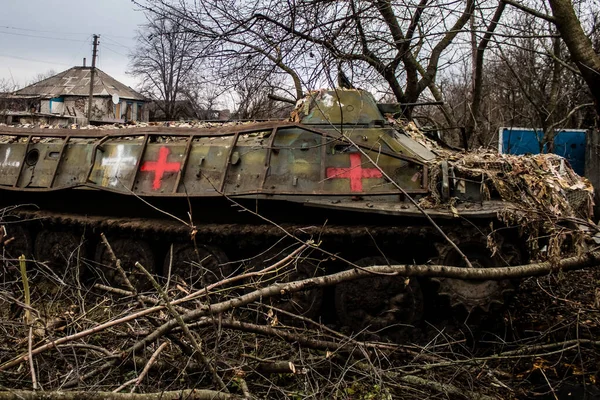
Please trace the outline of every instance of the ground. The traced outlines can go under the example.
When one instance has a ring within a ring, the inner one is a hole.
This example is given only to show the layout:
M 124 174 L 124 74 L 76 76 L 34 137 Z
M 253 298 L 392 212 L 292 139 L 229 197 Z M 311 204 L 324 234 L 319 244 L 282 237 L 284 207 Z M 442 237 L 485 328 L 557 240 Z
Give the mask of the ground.
M 46 390 L 113 391 L 126 382 L 142 377 L 121 390 L 145 393 L 192 388 L 219 389 L 211 368 L 231 393 L 259 398 L 418 399 L 422 398 L 491 399 L 524 398 L 535 399 L 600 398 L 596 383 L 600 376 L 600 308 L 600 269 L 594 268 L 525 279 L 510 304 L 493 309 L 487 314 L 442 307 L 400 338 L 348 336 L 338 332 L 335 323 L 326 325 L 290 319 L 281 312 L 252 301 L 237 308 L 224 308 L 221 314 L 208 314 L 191 322 L 189 335 L 177 329 L 148 341 L 148 335 L 169 319 L 173 312 L 185 314 L 203 307 L 201 301 L 184 302 L 174 311 L 163 309 L 152 314 L 150 318 L 140 317 L 102 329 L 97 327 L 160 303 L 160 296 L 154 290 L 139 298 L 105 287 L 69 280 L 62 286 L 30 271 L 32 318 L 31 336 L 33 349 L 66 337 L 64 342 L 33 355 L 37 386 Z M 2 390 L 30 389 L 34 386 L 28 360 L 6 367 L 17 355 L 27 355 L 29 330 L 25 323 L 23 283 L 13 268 L 4 278 L 0 293 L 0 383 Z M 183 297 L 184 286 L 173 285 L 168 295 L 171 300 Z M 249 293 L 235 289 L 225 297 L 211 298 L 214 303 Z M 80 338 L 73 336 L 94 327 L 99 330 Z M 153 361 L 149 361 L 160 346 L 160 352 Z M 142 372 L 145 365 L 150 365 L 147 376 Z M 198 357 L 198 347 L 206 358 Z

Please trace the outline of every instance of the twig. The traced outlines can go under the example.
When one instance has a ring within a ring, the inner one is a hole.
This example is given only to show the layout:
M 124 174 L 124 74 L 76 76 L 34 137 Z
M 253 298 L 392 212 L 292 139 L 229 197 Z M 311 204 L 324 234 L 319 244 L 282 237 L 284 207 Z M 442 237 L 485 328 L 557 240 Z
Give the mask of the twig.
M 547 384 L 550 389 L 555 400 L 559 400 L 553 387 L 547 377 L 544 371 L 544 368 L 539 368 L 539 370 L 544 378 Z
M 76 348 L 92 350 L 102 354 L 109 358 L 118 357 L 118 355 L 114 354 L 108 350 L 102 347 L 90 344 L 82 343 L 72 343 L 74 344 L 62 345 L 57 346 L 57 348 Z
M 263 275 L 289 262 L 308 247 L 308 244 L 303 244 L 284 258 L 269 266 L 259 271 L 248 272 L 248 273 L 237 275 L 214 283 L 206 287 L 207 290 L 211 290 L 217 287 L 228 285 L 234 282 L 247 279 L 251 277 Z M 199 298 L 205 295 L 206 291 L 203 289 L 198 290 L 198 291 L 191 293 L 180 299 L 177 299 L 171 303 L 175 305 L 184 302 Z
M 148 373 L 151 367 L 156 360 L 158 356 L 164 349 L 168 344 L 169 343 L 165 342 L 164 343 L 160 345 L 152 355 L 148 362 L 145 366 L 142 372 L 139 376 L 134 386 L 129 393 L 133 393 L 137 387 L 141 384 L 142 381 Z
M 103 233 L 101 233 L 100 235 L 103 243 L 107 248 L 112 262 L 114 263 L 117 270 L 124 282 L 127 288 L 137 296 L 137 291 L 131 283 L 121 265 L 121 259 L 117 258 L 111 246 Z
M 93 287 L 98 289 L 117 294 L 124 296 L 136 296 L 136 294 L 127 290 L 122 289 L 104 285 L 102 284 L 96 283 Z M 160 301 L 152 297 L 144 295 L 138 294 L 137 297 L 147 303 L 154 305 L 160 305 L 161 303 Z M 191 310 L 181 306 L 174 306 L 178 312 L 183 313 L 190 311 Z
M 137 299 L 139 303 L 143 308 L 147 307 L 147 301 L 153 304 L 157 304 L 157 301 L 144 296 L 140 295 L 129 279 L 122 267 L 120 259 L 117 258 L 112 248 L 104 235 L 101 234 L 103 242 L 107 248 L 114 264 L 125 283 L 125 285 Z M 185 343 L 179 340 L 178 338 L 167 335 L 169 339 L 180 347 L 184 353 L 190 355 L 195 352 Z M 153 318 L 146 316 L 146 319 L 156 328 L 161 325 Z M 184 312 L 188 311 L 181 307 L 176 307 Z
M 32 353 L 32 349 L 33 345 L 32 346 L 33 338 L 33 326 L 31 325 L 29 326 L 28 339 L 28 347 L 29 359 L 30 369 L 32 380 L 32 384 L 33 390 L 37 390 L 38 388 L 37 378 L 34 366 L 34 362 Z
M 37 377 L 36 375 L 33 357 L 32 347 L 33 337 L 33 327 L 30 308 L 31 308 L 31 302 L 29 285 L 26 268 L 26 259 L 25 255 L 21 255 L 19 258 L 20 271 L 22 279 L 25 299 L 25 304 L 28 308 L 25 308 L 25 315 L 26 325 L 29 327 L 28 332 L 28 358 L 30 367 L 30 371 L 32 379 L 32 386 L 34 391 L 38 389 Z
M 61 388 L 69 388 L 75 386 L 80 382 L 84 382 L 87 379 L 93 376 L 96 376 L 101 373 L 115 366 L 115 360 L 111 359 L 110 361 L 106 362 L 99 367 L 81 376 L 79 376 L 71 380 L 66 382 Z M 115 357 L 110 357 L 113 358 Z
M 119 392 L 128 386 L 136 382 L 138 378 L 136 377 L 137 378 L 133 378 L 128 381 L 127 381 L 113 391 L 112 393 L 117 393 Z
M 15 399 L 26 400 L 179 400 L 183 399 L 190 400 L 243 400 L 241 396 L 211 390 L 189 389 L 188 390 L 168 391 L 157 393 L 146 393 L 142 394 L 130 393 L 95 392 L 89 391 L 69 391 L 39 392 L 17 390 L 0 392 L 0 400 L 11 400 Z
M 509 4 L 521 10 L 534 16 L 545 20 L 552 23 L 556 23 L 556 19 L 553 16 L 546 14 L 540 12 L 524 5 L 516 1 L 510 0 L 502 0 L 504 3 Z
M 135 383 L 130 392 L 133 393 L 148 373 L 150 369 L 156 360 L 158 356 L 162 351 L 168 344 L 167 342 L 164 342 L 155 350 L 151 357 L 146 364 L 138 377 L 130 380 L 126 382 L 113 391 L 114 394 L 119 392 L 131 384 Z
M 150 273 L 137 261 L 135 265 L 148 279 L 151 282 L 155 289 L 163 299 L 168 310 L 171 315 L 176 321 L 196 351 L 194 354 L 198 357 L 200 362 L 205 365 L 207 369 L 211 372 L 214 381 L 220 388 L 222 390 L 227 393 L 229 392 L 226 386 L 214 367 L 204 353 L 201 346 L 191 332 L 179 313 L 175 309 L 167 295 L 162 288 Z
M 365 267 L 361 270 L 348 270 L 328 275 L 286 283 L 277 283 L 241 296 L 237 298 L 214 304 L 210 306 L 215 314 L 238 308 L 257 300 L 287 292 L 292 293 L 313 288 L 317 286 L 328 286 L 369 276 L 374 272 L 390 273 L 405 276 L 417 276 L 442 277 L 477 280 L 504 279 L 540 275 L 559 270 L 565 271 L 583 268 L 600 264 L 600 252 L 592 252 L 579 256 L 563 259 L 556 263 L 546 262 L 510 267 L 486 268 L 468 268 L 426 265 L 402 265 Z M 154 306 L 66 337 L 60 338 L 32 350 L 32 354 L 35 355 L 61 344 L 76 340 L 112 327 L 165 309 L 165 306 Z M 166 333 L 177 325 L 176 320 L 169 320 L 162 325 L 144 339 L 131 347 L 128 351 L 140 350 L 144 345 Z M 207 314 L 208 307 L 202 306 L 181 316 L 185 322 L 196 320 Z M 0 372 L 17 365 L 27 360 L 27 354 L 22 354 L 14 359 L 0 365 Z M 180 299 L 168 304 L 178 304 L 184 299 Z

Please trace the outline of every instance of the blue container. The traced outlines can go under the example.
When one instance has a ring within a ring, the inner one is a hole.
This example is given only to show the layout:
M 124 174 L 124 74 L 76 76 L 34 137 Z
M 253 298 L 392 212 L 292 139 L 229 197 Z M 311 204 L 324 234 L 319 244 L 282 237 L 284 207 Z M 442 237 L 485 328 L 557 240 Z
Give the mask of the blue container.
M 541 144 L 543 140 L 543 133 L 541 129 L 519 128 L 501 128 L 499 134 L 499 151 L 502 153 L 519 155 L 528 154 L 537 154 L 541 152 Z M 585 154 L 586 130 L 576 129 L 565 129 L 558 132 L 554 139 L 554 153 L 567 159 L 575 172 L 582 176 L 584 175 L 585 167 Z

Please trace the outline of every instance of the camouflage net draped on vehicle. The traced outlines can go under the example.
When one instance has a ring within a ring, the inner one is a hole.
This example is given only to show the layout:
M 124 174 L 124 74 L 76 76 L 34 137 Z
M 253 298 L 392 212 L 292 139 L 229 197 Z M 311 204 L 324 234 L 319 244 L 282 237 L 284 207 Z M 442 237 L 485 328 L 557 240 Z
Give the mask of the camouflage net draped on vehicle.
M 594 190 L 589 180 L 576 174 L 564 157 L 553 154 L 515 155 L 497 153 L 482 148 L 468 152 L 459 152 L 446 149 L 427 137 L 411 122 L 395 121 L 396 128 L 401 129 L 415 140 L 429 147 L 439 156 L 431 165 L 430 194 L 420 200 L 420 205 L 427 209 L 453 207 L 459 200 L 455 198 L 448 202 L 443 202 L 437 178 L 442 174 L 440 160 L 448 161 L 451 184 L 459 185 L 468 180 L 482 182 L 482 200 L 489 200 L 495 192 L 507 205 L 506 209 L 498 213 L 498 217 L 508 225 L 520 225 L 523 233 L 527 233 L 530 239 L 535 239 L 541 231 L 548 235 L 547 246 L 547 256 L 552 259 L 559 256 L 562 245 L 567 239 L 580 250 L 586 231 L 581 224 L 591 223 L 594 201 Z M 538 251 L 538 240 L 529 240 L 529 245 L 534 252 Z

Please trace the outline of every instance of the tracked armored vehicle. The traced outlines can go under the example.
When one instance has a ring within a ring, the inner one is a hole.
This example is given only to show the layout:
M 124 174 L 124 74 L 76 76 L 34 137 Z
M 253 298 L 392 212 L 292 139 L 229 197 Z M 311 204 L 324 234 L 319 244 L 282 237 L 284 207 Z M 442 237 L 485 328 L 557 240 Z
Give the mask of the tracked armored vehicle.
M 294 110 L 291 121 L 244 124 L 223 124 L 207 128 L 154 126 L 113 129 L 51 129 L 0 127 L 0 201 L 3 208 L 3 249 L 8 258 L 24 254 L 36 261 L 39 273 L 66 282 L 68 277 L 106 280 L 117 285 L 122 283 L 98 234 L 104 233 L 132 279 L 143 287 L 143 279 L 134 273 L 135 260 L 164 278 L 176 276 L 192 288 L 275 261 L 288 255 L 295 241 L 313 240 L 314 246 L 289 265 L 295 278 L 349 269 L 346 259 L 360 266 L 388 263 L 466 265 L 457 247 L 475 267 L 518 265 L 526 261 L 539 249 L 562 251 L 576 242 L 563 223 L 561 235 L 552 236 L 547 220 L 588 218 L 591 205 L 590 188 L 559 157 L 543 156 L 527 159 L 482 153 L 466 154 L 448 150 L 422 135 L 414 126 L 393 120 L 394 105 L 378 105 L 367 91 L 342 89 L 311 92 Z M 396 276 L 379 276 L 341 284 L 324 293 L 320 288 L 274 300 L 279 307 L 312 317 L 324 312 L 354 330 L 380 330 L 398 323 L 413 323 L 421 318 L 425 302 L 434 292 L 450 304 L 487 310 L 493 303 L 501 303 L 514 286 L 512 281 L 409 280 Z M 534 216 L 544 213 L 544 222 L 533 224 Z M 291 279 L 277 274 L 263 280 Z M 10 276 L 10 266 L 4 263 L 4 276 Z

